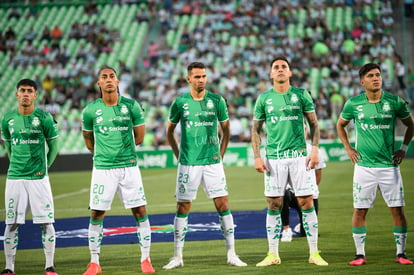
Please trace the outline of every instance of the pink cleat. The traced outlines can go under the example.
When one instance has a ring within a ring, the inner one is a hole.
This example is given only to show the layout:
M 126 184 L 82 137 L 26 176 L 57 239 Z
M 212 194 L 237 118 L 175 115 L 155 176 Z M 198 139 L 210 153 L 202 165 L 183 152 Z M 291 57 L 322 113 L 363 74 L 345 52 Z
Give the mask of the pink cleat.
M 407 265 L 412 265 L 413 263 L 412 261 L 408 260 L 407 256 L 404 254 L 398 254 L 396 258 L 396 262 L 400 264 Z
M 365 256 L 363 255 L 356 255 L 355 259 L 353 261 L 349 262 L 349 265 L 354 266 L 359 266 L 367 263 L 366 260 Z
M 155 270 L 152 265 L 149 257 L 147 258 L 143 261 L 141 263 L 141 269 L 142 273 L 155 273 Z

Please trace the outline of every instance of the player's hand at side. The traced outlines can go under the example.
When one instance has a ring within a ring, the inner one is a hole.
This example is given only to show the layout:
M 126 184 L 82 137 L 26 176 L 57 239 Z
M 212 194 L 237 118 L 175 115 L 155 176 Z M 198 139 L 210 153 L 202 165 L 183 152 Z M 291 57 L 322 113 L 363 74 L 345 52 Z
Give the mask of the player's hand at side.
M 406 156 L 406 152 L 405 151 L 400 149 L 400 150 L 395 151 L 395 152 L 392 156 L 394 165 L 395 164 L 400 164 L 405 157 Z
M 346 150 L 347 152 L 347 154 L 353 164 L 357 163 L 359 160 L 360 156 L 354 148 L 351 148 Z
M 310 169 L 314 169 L 319 163 L 319 152 L 317 148 L 318 147 L 312 147 L 311 153 L 309 155 L 306 160 L 306 168 L 310 170 Z
M 266 171 L 269 171 L 268 167 L 266 165 L 261 158 L 255 158 L 255 167 L 256 171 L 262 173 Z

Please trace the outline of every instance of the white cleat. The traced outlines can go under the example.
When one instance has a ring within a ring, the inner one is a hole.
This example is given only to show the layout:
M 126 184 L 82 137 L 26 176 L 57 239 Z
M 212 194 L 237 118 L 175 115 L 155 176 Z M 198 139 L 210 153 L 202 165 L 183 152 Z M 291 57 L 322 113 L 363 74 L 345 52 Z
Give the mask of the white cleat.
M 163 266 L 163 269 L 168 270 L 177 268 L 182 267 L 184 266 L 183 259 L 180 257 L 172 257 L 169 262 L 169 263 Z
M 245 262 L 241 261 L 239 257 L 236 254 L 235 256 L 229 257 L 228 256 L 227 263 L 227 264 L 231 266 L 242 267 L 247 266 L 247 264 Z
M 292 232 L 291 228 L 288 229 L 283 231 L 282 233 L 281 242 L 291 242 L 292 240 L 293 233 Z

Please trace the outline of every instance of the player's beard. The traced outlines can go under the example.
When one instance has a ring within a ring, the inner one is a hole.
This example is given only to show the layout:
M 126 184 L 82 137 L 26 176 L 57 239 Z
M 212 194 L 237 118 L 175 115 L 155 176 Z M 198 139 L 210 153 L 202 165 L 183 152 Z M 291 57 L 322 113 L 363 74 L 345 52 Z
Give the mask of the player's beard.
M 197 89 L 198 92 L 203 92 L 205 89 L 205 87 L 203 86 L 198 86 Z

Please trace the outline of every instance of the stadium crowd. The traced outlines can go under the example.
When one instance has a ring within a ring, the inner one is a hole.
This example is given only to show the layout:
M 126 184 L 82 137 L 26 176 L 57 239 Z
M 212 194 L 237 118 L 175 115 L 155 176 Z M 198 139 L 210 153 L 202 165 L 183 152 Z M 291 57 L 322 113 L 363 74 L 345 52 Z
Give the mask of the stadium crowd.
M 175 96 L 187 90 L 188 86 L 182 70 L 192 61 L 200 60 L 209 65 L 209 89 L 224 96 L 228 100 L 233 142 L 250 142 L 250 126 L 253 103 L 259 94 L 270 88 L 268 63 L 277 55 L 287 55 L 295 69 L 292 84 L 309 90 L 314 98 L 321 127 L 321 139 L 336 138 L 334 126 L 338 115 L 346 98 L 360 93 L 358 68 L 367 61 L 380 63 L 383 71 L 384 89 L 405 96 L 407 90 L 414 96 L 414 71 L 409 69 L 411 83 L 404 84 L 405 66 L 396 50 L 396 42 L 392 34 L 394 22 L 391 1 L 381 1 L 379 5 L 375 0 L 354 1 L 350 0 L 316 0 L 266 1 L 248 0 L 240 1 L 218 0 L 166 1 L 147 1 L 145 8 L 141 5 L 135 18 L 139 22 L 146 21 L 160 31 L 141 54 L 142 65 L 129 69 L 121 59 L 118 64 L 107 64 L 118 68 L 121 80 L 120 93 L 141 101 L 151 116 L 148 121 L 146 145 L 158 146 L 166 143 L 164 130 L 167 110 Z M 15 31 L 11 26 L 0 35 L 0 51 L 11 51 L 10 66 L 25 66 L 33 62 L 51 66 L 45 79 L 35 79 L 43 91 L 42 106 L 53 114 L 58 114 L 62 105 L 69 100 L 73 109 L 81 109 L 100 94 L 95 84 L 96 69 L 94 65 L 100 53 L 111 51 L 113 42 L 122 39 L 118 30 L 111 30 L 102 22 L 92 24 L 73 22 L 70 32 L 64 33 L 55 25 L 50 31 L 46 27 L 41 31 L 32 29 L 22 37 L 23 41 L 17 41 Z M 327 9 L 344 9 L 352 7 L 352 25 L 345 24 L 332 26 L 326 19 Z M 69 62 L 66 46 L 60 42 L 62 37 L 85 40 L 78 51 L 75 59 Z M 179 24 L 183 16 L 197 16 L 205 18 L 193 30 Z M 85 9 L 85 15 L 99 14 L 99 6 L 92 4 Z M 178 47 L 168 40 L 169 32 L 179 36 Z M 46 40 L 41 49 L 31 46 L 35 39 Z M 320 80 L 313 79 L 312 69 L 317 69 L 323 72 Z M 289 30 L 290 26 L 300 26 L 295 32 L 302 34 L 290 35 Z M 32 7 L 27 16 L 37 16 L 38 12 Z M 18 16 L 18 10 L 10 9 L 9 16 Z M 133 4 L 135 1 L 114 1 L 118 4 Z M 16 50 L 17 43 L 26 43 L 21 51 Z M 239 43 L 233 44 L 233 37 L 239 38 Z M 310 86 L 311 81 L 318 81 L 318 85 Z

